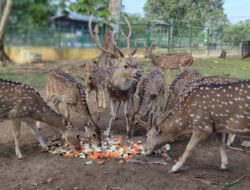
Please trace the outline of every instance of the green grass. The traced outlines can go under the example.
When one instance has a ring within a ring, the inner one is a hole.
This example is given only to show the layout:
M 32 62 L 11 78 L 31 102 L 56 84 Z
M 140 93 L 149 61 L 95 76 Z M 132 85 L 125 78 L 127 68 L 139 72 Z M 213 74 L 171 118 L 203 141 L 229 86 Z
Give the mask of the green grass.
M 250 79 L 250 59 L 246 59 L 242 60 L 240 58 L 236 57 L 232 57 L 225 59 L 211 58 L 203 59 L 199 59 L 195 60 L 193 67 L 194 68 L 200 71 L 202 74 L 207 75 L 213 75 L 230 74 L 230 76 L 239 78 L 244 79 Z
M 198 70 L 199 71 L 204 75 L 221 75 L 230 74 L 230 76 L 239 78 L 244 79 L 250 79 L 250 59 L 246 59 L 242 60 L 238 57 L 229 57 L 225 59 L 211 58 L 197 58 L 194 63 L 191 67 Z M 154 68 L 150 61 L 145 61 L 144 59 L 140 59 L 142 60 L 139 60 L 139 64 L 143 71 L 145 76 L 147 74 Z M 171 72 L 171 79 L 174 79 L 179 72 L 180 71 L 174 70 L 172 71 Z
M 209 58 L 203 58 L 195 59 L 195 63 L 191 67 L 198 70 L 203 74 L 206 75 L 214 75 L 229 74 L 234 77 L 245 79 L 250 79 L 250 59 L 241 60 L 240 58 L 236 57 L 228 57 L 227 59 Z M 34 69 L 34 66 L 30 65 L 24 66 L 16 66 L 0 67 L 0 78 L 17 81 L 25 83 L 31 85 L 35 86 L 40 85 L 45 85 L 47 78 L 47 72 L 44 72 L 44 70 L 39 70 L 38 68 Z M 155 68 L 150 61 L 140 58 L 142 59 L 138 59 L 138 62 L 144 76 L 145 76 L 151 71 Z M 80 81 L 79 76 L 83 76 L 83 71 L 81 71 L 76 67 L 73 75 L 76 79 Z M 170 72 L 172 81 L 180 71 L 175 70 Z M 59 64 L 57 65 L 53 65 L 53 67 L 63 67 Z M 50 66 L 49 65 L 47 69 L 48 71 Z

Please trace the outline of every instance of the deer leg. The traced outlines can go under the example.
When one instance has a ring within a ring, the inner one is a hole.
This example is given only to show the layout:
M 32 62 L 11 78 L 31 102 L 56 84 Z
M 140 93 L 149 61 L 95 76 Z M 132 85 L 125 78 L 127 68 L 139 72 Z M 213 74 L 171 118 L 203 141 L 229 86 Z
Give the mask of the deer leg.
M 102 98 L 102 107 L 105 108 L 106 108 L 106 100 L 104 88 L 103 86 L 101 90 Z
M 228 134 L 222 133 L 224 134 L 219 133 L 218 135 L 217 133 L 217 139 L 219 146 L 220 153 L 221 159 L 221 164 L 220 168 L 224 170 L 227 169 L 228 165 L 228 160 L 225 148 L 226 139 L 226 135 Z
M 118 103 L 118 107 L 116 111 L 116 112 L 115 116 L 116 114 L 115 120 L 119 119 L 117 115 L 118 115 L 118 113 L 120 106 L 121 102 Z
M 124 112 L 126 120 L 126 125 L 127 133 L 127 137 L 130 137 L 131 135 L 131 128 L 129 120 L 128 109 L 130 102 L 130 100 L 129 100 L 125 102 L 124 107 Z
M 101 98 L 100 97 L 100 92 L 97 88 L 96 93 L 96 98 L 97 110 L 98 116 L 98 120 L 100 120 L 100 111 L 101 103 L 103 102 L 100 102 Z
M 15 151 L 18 158 L 18 159 L 22 159 L 23 157 L 23 156 L 20 150 L 20 146 L 19 142 L 20 136 L 20 130 L 21 120 L 19 119 L 15 119 L 13 120 L 12 121 L 12 131 L 15 143 Z
M 39 132 L 36 126 L 34 121 L 26 120 L 25 121 L 27 124 L 31 129 L 33 134 L 34 134 L 38 141 L 40 146 L 44 149 L 48 150 L 48 147 L 39 133 Z
M 110 134 L 111 129 L 112 125 L 112 122 L 115 120 L 118 108 L 120 103 L 115 100 L 111 99 L 110 102 L 110 106 L 111 114 L 108 127 L 104 133 L 105 136 L 109 136 Z
M 210 133 L 205 132 L 201 131 L 194 131 L 183 154 L 179 159 L 177 163 L 173 166 L 169 172 L 171 173 L 175 173 L 175 172 L 179 171 L 179 170 L 183 165 L 187 159 L 191 154 L 196 146 L 198 146 L 201 142 L 205 140 Z
M 227 143 L 228 146 L 231 146 L 234 141 L 234 140 L 236 136 L 237 135 L 232 134 L 228 134 Z

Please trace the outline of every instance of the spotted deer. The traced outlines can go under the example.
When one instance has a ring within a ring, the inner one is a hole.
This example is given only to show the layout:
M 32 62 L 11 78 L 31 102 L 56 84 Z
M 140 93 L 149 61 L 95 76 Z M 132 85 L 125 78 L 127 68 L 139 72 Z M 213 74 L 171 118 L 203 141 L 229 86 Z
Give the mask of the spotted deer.
M 105 94 L 107 86 L 107 78 L 108 74 L 107 69 L 103 64 L 100 64 L 100 60 L 101 59 L 97 58 L 83 65 L 85 68 L 86 88 L 86 97 L 87 101 L 88 101 L 91 91 L 95 91 L 96 95 L 97 112 L 99 113 L 99 120 L 100 118 L 100 109 L 102 108 L 106 108 L 106 98 Z
M 172 110 L 170 109 L 174 108 L 176 102 L 178 98 L 183 92 L 185 88 L 188 88 L 188 86 L 191 82 L 200 78 L 204 76 L 198 71 L 191 68 L 188 68 L 185 70 L 176 77 L 172 82 L 169 88 L 167 98 L 166 104 L 164 110 L 165 113 L 168 110 Z
M 151 52 L 155 49 L 155 45 L 153 44 L 152 43 L 150 47 L 145 47 L 145 51 L 144 49 L 145 54 L 145 58 L 149 58 L 155 66 L 167 71 L 167 77 L 169 82 L 171 79 L 170 74 L 170 70 L 174 70 L 179 69 L 180 71 L 184 71 L 187 68 L 193 64 L 194 60 L 191 54 L 187 53 L 176 53 L 157 55 L 153 54 L 153 52 Z
M 62 114 L 66 117 L 66 119 L 70 120 L 70 107 L 75 109 L 78 112 L 84 117 L 83 121 L 83 125 L 87 134 L 97 145 L 101 145 L 101 134 L 99 126 L 96 124 L 91 115 L 86 99 L 85 91 L 82 85 L 78 82 L 72 77 L 68 74 L 61 70 L 56 70 L 48 74 L 48 81 L 46 86 L 46 90 L 45 101 L 48 102 L 52 102 L 55 109 L 57 113 L 60 113 L 59 106 L 60 102 L 63 106 Z
M 221 159 L 221 168 L 225 170 L 228 166 L 228 161 L 225 149 L 225 145 L 221 134 L 226 132 L 238 135 L 250 136 L 250 80 L 237 80 L 239 81 L 204 84 L 200 84 L 193 89 L 181 99 L 180 99 L 175 107 L 171 112 L 167 113 L 156 123 L 152 115 L 150 115 L 149 129 L 144 147 L 147 155 L 151 154 L 155 150 L 159 148 L 168 141 L 182 135 L 185 135 L 191 133 L 192 135 L 184 152 L 175 165 L 171 168 L 170 172 L 176 172 L 180 169 L 196 147 L 206 139 L 211 133 L 216 133 L 220 143 L 219 144 Z
M 206 84 L 222 82 L 225 82 L 236 81 L 240 79 L 233 78 L 226 75 L 215 75 L 203 77 L 203 75 L 197 71 L 190 68 L 189 68 L 183 72 L 177 76 L 177 77 L 172 83 L 169 90 L 168 95 L 167 101 L 165 107 L 164 112 L 168 111 L 174 108 L 175 105 L 179 97 L 184 96 L 188 93 L 194 88 L 201 84 Z M 230 146 L 233 142 L 235 138 L 235 135 L 229 134 L 227 137 L 227 145 Z M 147 125 L 144 122 L 144 126 Z
M 96 44 L 96 47 L 106 54 L 111 55 L 112 59 L 109 61 L 113 63 L 113 68 L 111 68 L 107 83 L 107 88 L 110 101 L 110 110 L 111 110 L 109 123 L 108 127 L 104 133 L 107 136 L 109 136 L 111 131 L 112 123 L 115 118 L 118 111 L 119 106 L 121 102 L 124 102 L 124 112 L 126 120 L 127 135 L 130 136 L 131 133 L 129 120 L 128 109 L 134 92 L 135 86 L 141 75 L 136 62 L 135 58 L 133 57 L 137 50 L 130 52 L 130 47 L 128 47 L 129 53 L 127 57 L 125 57 L 124 53 L 119 49 L 113 37 L 112 39 L 113 43 L 117 50 L 117 52 L 112 51 L 104 48 L 100 45 L 98 37 L 98 33 L 95 26 L 95 35 L 93 31 L 91 19 L 89 21 L 89 32 L 91 37 Z M 125 19 L 128 25 L 129 30 L 127 38 L 127 44 L 129 44 L 130 37 L 131 33 L 131 27 L 127 18 L 125 16 Z
M 139 94 L 139 100 L 138 107 L 134 114 L 131 118 L 132 122 L 136 121 L 138 117 L 143 117 L 147 116 L 150 111 L 158 111 L 157 106 L 158 106 L 159 109 L 159 105 L 157 105 L 157 102 L 158 102 L 160 97 L 163 96 L 164 92 L 165 84 L 165 79 L 163 74 L 160 70 L 156 69 L 151 72 L 143 79 L 142 80 L 140 84 L 139 89 L 138 96 Z
M 48 124 L 52 127 L 56 129 L 61 133 L 63 138 L 73 147 L 71 148 L 80 149 L 80 140 L 79 131 L 75 128 L 73 128 L 72 124 L 61 116 L 51 109 L 38 93 L 31 87 L 22 83 L 16 82 L 0 79 L 0 120 L 11 120 L 12 124 L 12 130 L 15 142 L 15 151 L 18 158 L 22 160 L 23 156 L 21 152 L 19 143 L 20 135 L 20 130 L 21 122 L 25 122 L 29 126 L 43 148 L 49 149 L 38 132 L 35 123 L 36 121 L 40 121 Z

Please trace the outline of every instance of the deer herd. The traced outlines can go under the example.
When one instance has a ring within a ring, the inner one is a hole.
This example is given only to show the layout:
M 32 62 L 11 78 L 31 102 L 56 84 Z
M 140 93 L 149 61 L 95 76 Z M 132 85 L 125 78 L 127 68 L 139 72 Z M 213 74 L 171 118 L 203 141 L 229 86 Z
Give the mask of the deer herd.
M 196 147 L 212 134 L 217 136 L 221 159 L 221 169 L 227 169 L 228 161 L 225 149 L 225 143 L 227 135 L 237 135 L 250 136 L 250 80 L 243 80 L 222 75 L 212 76 L 204 76 L 196 70 L 190 68 L 194 61 L 192 55 L 188 53 L 177 53 L 158 55 L 152 54 L 155 44 L 145 48 L 145 57 L 150 59 L 156 68 L 143 78 L 135 57 L 136 50 L 130 52 L 130 39 L 132 30 L 127 18 L 126 22 L 129 30 L 128 35 L 124 35 L 128 45 L 126 56 L 119 48 L 114 37 L 112 41 L 114 50 L 106 49 L 100 45 L 97 30 L 93 31 L 92 23 L 90 18 L 89 23 L 90 35 L 99 50 L 105 55 L 109 55 L 106 65 L 100 62 L 101 56 L 83 65 L 85 69 L 85 87 L 71 76 L 64 71 L 59 69 L 48 74 L 48 80 L 44 99 L 30 86 L 17 82 L 0 79 L 0 120 L 11 120 L 16 154 L 20 160 L 23 156 L 19 148 L 20 126 L 23 120 L 32 130 L 42 148 L 48 149 L 38 130 L 42 122 L 58 130 L 73 149 L 79 149 L 81 136 L 80 129 L 84 130 L 86 134 L 97 146 L 101 146 L 102 134 L 109 137 L 112 133 L 112 125 L 117 116 L 122 101 L 125 118 L 127 137 L 131 137 L 137 123 L 146 129 L 146 138 L 144 146 L 145 154 L 149 155 L 171 140 L 183 135 L 192 134 L 184 152 L 175 165 L 171 168 L 170 172 L 176 172 L 180 169 Z M 103 133 L 98 123 L 102 114 L 101 110 L 106 108 L 107 96 L 110 104 L 110 118 L 106 129 Z M 96 107 L 100 117 L 95 120 L 90 111 L 89 103 L 91 90 L 96 92 Z M 71 109 L 84 116 L 81 122 L 82 128 L 77 128 L 72 125 Z M 166 82 L 170 82 L 169 70 L 179 69 L 181 73 L 176 77 L 167 89 Z M 134 97 L 137 93 L 138 88 L 138 104 L 134 104 Z M 164 75 L 164 70 L 168 70 L 168 76 Z M 167 91 L 167 95 L 164 101 L 164 95 Z M 165 100 L 165 106 L 161 106 Z

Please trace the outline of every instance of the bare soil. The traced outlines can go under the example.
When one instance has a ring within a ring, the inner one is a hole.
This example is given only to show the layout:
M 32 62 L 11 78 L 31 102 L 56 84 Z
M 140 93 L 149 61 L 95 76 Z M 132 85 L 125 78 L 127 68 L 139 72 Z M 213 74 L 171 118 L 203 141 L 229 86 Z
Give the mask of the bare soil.
M 9 121 L 5 121 L 0 124 L 0 190 L 28 190 L 32 189 L 45 190 L 86 190 L 146 190 L 177 189 L 193 190 L 196 189 L 210 189 L 215 190 L 224 189 L 224 184 L 228 182 L 232 182 L 242 176 L 250 174 L 250 166 L 249 161 L 250 157 L 250 153 L 231 150 L 227 150 L 230 167 L 226 172 L 219 169 L 220 161 L 219 150 L 213 137 L 211 137 L 196 149 L 183 168 L 182 171 L 176 174 L 167 174 L 173 163 L 167 166 L 162 165 L 144 164 L 126 163 L 122 165 L 118 164 L 118 160 L 112 159 L 105 161 L 104 165 L 97 165 L 96 163 L 89 165 L 85 164 L 86 159 L 67 158 L 57 155 L 53 155 L 46 153 L 42 153 L 34 136 L 28 128 L 23 126 L 21 132 L 21 148 L 22 152 L 26 157 L 22 160 L 18 160 L 14 151 L 14 141 L 12 135 Z M 184 150 L 189 138 L 190 137 L 182 137 L 172 143 L 172 149 L 169 154 L 173 159 L 177 159 Z M 125 135 L 125 121 L 121 108 L 119 114 L 119 119 L 113 123 L 113 130 L 115 134 Z M 229 187 L 230 190 L 248 190 L 250 185 L 250 177 L 246 177 L 238 183 Z M 58 132 L 48 126 L 43 125 L 41 132 L 45 140 L 54 136 L 59 136 Z M 102 114 L 99 124 L 103 130 L 107 127 L 109 116 L 109 107 Z M 145 131 L 138 127 L 136 135 L 145 136 Z M 95 108 L 95 104 L 92 100 L 89 107 L 94 112 Z M 238 138 L 233 146 L 240 146 L 239 144 L 243 138 Z M 78 117 L 73 113 L 73 119 Z

